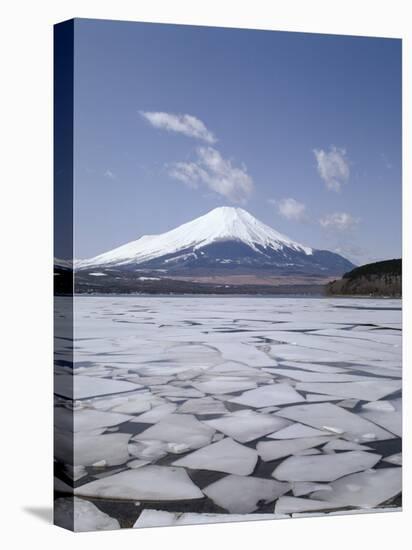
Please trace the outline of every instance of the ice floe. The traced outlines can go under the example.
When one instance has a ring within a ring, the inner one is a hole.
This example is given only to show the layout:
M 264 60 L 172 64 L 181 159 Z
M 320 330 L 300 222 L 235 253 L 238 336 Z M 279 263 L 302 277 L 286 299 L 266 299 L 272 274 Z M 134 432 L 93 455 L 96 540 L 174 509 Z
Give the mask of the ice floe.
M 381 455 L 362 451 L 350 451 L 337 454 L 309 456 L 293 456 L 286 459 L 275 469 L 272 475 L 274 478 L 283 481 L 332 481 L 351 473 L 357 472 L 372 468 L 381 459 Z
M 254 440 L 258 438 L 290 425 L 289 421 L 273 415 L 259 413 L 249 410 L 243 410 L 228 414 L 216 419 L 204 421 L 204 423 L 242 443 Z
M 222 472 L 240 475 L 248 475 L 252 473 L 258 460 L 258 455 L 256 451 L 238 443 L 229 438 L 225 439 L 202 448 L 189 454 L 173 463 L 176 466 L 181 466 L 193 469 L 202 469 Z
M 278 519 L 278 515 L 268 513 L 266 514 L 230 514 L 198 513 L 183 513 L 158 510 L 144 509 L 132 527 L 137 528 L 155 527 L 164 526 L 187 525 L 193 525 L 215 523 L 221 523 L 245 521 L 253 521 Z
M 260 501 L 268 503 L 273 501 L 291 489 L 289 483 L 283 483 L 272 480 L 254 477 L 249 477 L 234 475 L 228 475 L 203 489 L 204 493 L 219 506 L 231 513 L 239 514 L 254 512 L 257 508 Z
M 312 448 L 325 443 L 330 440 L 331 435 L 324 437 L 314 437 L 295 439 L 290 439 L 275 441 L 263 441 L 258 443 L 256 448 L 259 455 L 263 461 L 271 461 L 297 453 L 306 449 Z
M 296 389 L 309 392 L 316 393 L 340 396 L 340 397 L 361 399 L 370 401 L 377 400 L 393 393 L 401 389 L 401 382 L 397 381 L 381 379 L 379 380 L 369 380 L 361 379 L 360 381 L 354 382 L 344 382 L 330 383 L 326 382 L 318 383 L 297 383 Z
M 332 492 L 314 492 L 311 496 L 315 499 L 326 501 L 332 506 L 351 506 L 363 508 L 371 508 L 381 504 L 400 493 L 401 489 L 402 479 L 401 468 L 390 467 L 367 471 L 346 476 L 331 483 Z
M 276 514 L 288 514 L 304 512 L 308 511 L 312 511 L 330 509 L 331 505 L 321 500 L 317 500 L 306 498 L 302 498 L 287 496 L 281 496 L 276 502 L 274 510 Z
M 324 430 L 315 429 L 300 423 L 295 423 L 291 425 L 286 427 L 272 434 L 267 435 L 266 437 L 276 439 L 290 439 L 307 438 L 327 435 L 331 433 Z
M 302 401 L 306 400 L 290 386 L 282 383 L 274 383 L 276 384 L 262 386 L 258 388 L 244 392 L 241 396 L 230 399 L 229 402 L 250 406 L 256 408 L 302 402 Z
M 193 415 L 179 414 L 170 414 L 162 419 L 157 423 L 132 438 L 136 441 L 155 440 L 183 446 L 182 450 L 196 449 L 201 447 L 210 443 L 215 432 L 212 425 L 207 425 L 203 422 L 199 422 Z
M 101 395 L 116 394 L 123 392 L 130 392 L 143 386 L 127 382 L 81 375 L 77 374 L 73 375 L 63 375 L 55 376 L 54 383 L 54 390 L 55 394 L 65 397 L 76 399 L 83 399 Z
M 306 404 L 287 407 L 274 414 L 285 418 L 303 423 L 316 428 L 340 433 L 344 439 L 352 440 L 361 442 L 365 441 L 390 439 L 394 437 L 392 434 L 366 419 L 345 409 L 330 403 L 321 403 L 317 404 Z
M 83 499 L 74 497 L 60 498 L 55 501 L 54 506 L 54 520 L 55 524 L 61 527 L 79 532 L 106 530 L 112 530 L 119 529 L 120 525 L 118 521 L 100 510 L 94 504 Z
M 133 500 L 185 500 L 203 498 L 203 493 L 190 479 L 185 470 L 180 468 L 150 465 L 135 469 L 130 469 L 108 477 L 87 483 L 75 489 L 74 493 L 79 496 Z

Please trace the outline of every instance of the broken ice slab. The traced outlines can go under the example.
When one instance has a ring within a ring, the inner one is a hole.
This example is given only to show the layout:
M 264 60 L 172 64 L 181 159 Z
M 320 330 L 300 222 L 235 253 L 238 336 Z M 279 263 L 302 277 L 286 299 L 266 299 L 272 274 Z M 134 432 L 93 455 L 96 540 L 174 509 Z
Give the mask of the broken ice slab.
M 149 462 L 157 460 L 167 455 L 168 451 L 168 445 L 166 442 L 155 440 L 139 441 L 135 441 L 131 440 L 128 446 L 128 450 L 129 454 L 142 460 L 148 460 Z M 187 450 L 187 446 L 183 449 Z
M 396 436 L 362 417 L 338 406 L 330 403 L 319 403 L 317 404 L 306 404 L 287 407 L 275 413 L 278 416 L 303 423 L 315 428 L 331 431 L 342 435 L 344 439 L 351 440 L 356 442 L 391 439 Z
M 332 492 L 316 491 L 311 496 L 315 499 L 323 500 L 333 507 L 353 506 L 363 508 L 373 508 L 381 504 L 400 493 L 402 488 L 402 477 L 401 468 L 388 467 L 352 474 L 337 480 L 331 483 Z
M 191 398 L 204 397 L 204 393 L 193 388 L 183 388 L 175 386 L 170 385 L 166 386 L 153 387 L 152 390 L 157 396 L 164 397 Z
M 110 412 L 115 412 L 127 414 L 136 414 L 143 413 L 147 411 L 156 406 L 164 404 L 164 400 L 154 395 L 150 392 L 144 392 L 124 400 L 112 408 Z
M 290 425 L 290 421 L 284 419 L 273 415 L 259 413 L 249 410 L 243 410 L 228 414 L 219 418 L 202 422 L 242 443 L 254 440 L 267 434 L 283 428 Z
M 197 420 L 193 415 L 179 414 L 171 414 L 162 418 L 159 422 L 133 437 L 133 441 L 155 440 L 184 446 L 184 450 L 191 450 L 199 448 L 210 443 L 216 429 Z
M 346 382 L 330 383 L 326 382 L 316 383 L 298 383 L 295 388 L 300 391 L 340 396 L 344 398 L 353 398 L 371 401 L 375 401 L 400 390 L 402 385 L 400 380 L 393 381 L 384 379 L 374 380 L 367 380 L 363 379 L 357 382 Z
M 176 409 L 176 405 L 172 403 L 165 403 L 167 404 L 162 404 L 154 407 L 139 415 L 133 419 L 133 422 L 154 424 L 158 422 L 163 418 L 173 413 Z
M 241 343 L 231 342 L 214 342 L 214 346 L 218 349 L 225 361 L 231 361 L 245 363 L 252 367 L 263 367 L 278 364 L 275 360 L 262 351 L 253 346 Z
M 394 411 L 372 410 L 362 410 L 360 413 L 361 417 L 368 420 L 398 436 L 398 437 L 402 437 L 402 403 L 401 398 L 390 402 L 394 409 Z
M 98 396 L 133 391 L 142 387 L 141 385 L 128 382 L 113 380 L 105 378 L 99 378 L 88 376 L 84 376 L 76 374 L 72 375 L 63 375 L 54 376 L 54 394 L 72 399 L 83 399 Z
M 181 466 L 193 469 L 201 469 L 241 475 L 248 475 L 252 473 L 256 465 L 258 459 L 258 455 L 256 451 L 238 443 L 229 438 L 226 438 L 222 440 L 202 448 L 189 454 L 173 463 L 174 466 Z
M 209 415 L 224 414 L 228 412 L 223 402 L 217 400 L 210 397 L 204 397 L 206 398 L 193 399 L 189 399 L 179 406 L 178 413 L 188 413 L 200 415 Z
M 275 441 L 264 441 L 258 442 L 256 449 L 263 461 L 267 462 L 291 455 L 307 449 L 312 448 L 325 443 L 329 441 L 332 436 L 331 435 L 324 437 L 314 437 L 295 439 L 290 439 Z
M 258 387 L 255 381 L 240 377 L 220 376 L 212 376 L 210 377 L 204 377 L 199 381 L 193 382 L 193 387 L 202 392 L 210 394 L 226 394 L 245 390 Z
M 362 376 L 356 375 L 346 374 L 338 373 L 340 374 L 330 373 L 322 373 L 310 372 L 302 370 L 277 368 L 275 374 L 286 377 L 303 382 L 357 382 L 363 380 Z
M 73 411 L 60 407 L 56 407 L 54 410 L 54 418 L 57 428 L 68 431 L 73 431 L 77 432 L 82 431 L 92 431 L 101 428 L 118 425 L 128 421 L 133 417 L 122 414 L 85 409 Z
M 327 481 L 332 481 L 349 474 L 372 468 L 381 459 L 381 455 L 362 451 L 350 451 L 337 454 L 308 456 L 293 456 L 286 459 L 276 468 L 272 474 L 273 478 L 283 481 Z
M 311 371 L 317 373 L 325 373 L 330 374 L 343 373 L 347 372 L 348 369 L 344 367 L 332 366 L 328 364 L 314 363 L 309 363 L 302 361 L 287 361 L 287 363 L 282 363 L 281 367 L 291 367 L 307 371 Z M 273 368 L 273 372 L 276 373 L 277 368 Z
M 310 448 L 294 453 L 293 454 L 297 456 L 307 456 L 311 455 L 320 454 L 322 453 L 322 451 L 316 448 Z
M 257 408 L 263 407 L 280 405 L 300 402 L 306 400 L 289 385 L 282 383 L 276 383 L 271 385 L 260 386 L 259 388 L 244 392 L 241 396 L 230 399 L 229 402 L 245 405 Z
M 55 437 L 55 441 L 56 457 L 67 463 L 68 458 L 72 457 L 75 466 L 91 466 L 102 461 L 108 466 L 116 466 L 124 463 L 129 459 L 128 446 L 128 441 L 131 434 L 118 434 L 96 435 L 85 434 L 81 432 L 75 435 L 74 443 L 72 434 L 65 432 L 56 432 Z
M 276 502 L 274 510 L 276 514 L 289 514 L 309 511 L 313 511 L 329 509 L 331 508 L 331 505 L 321 500 L 315 500 L 307 498 L 300 498 L 288 496 L 281 496 Z
M 231 513 L 241 514 L 252 512 L 258 508 L 258 503 L 263 502 L 268 503 L 273 501 L 290 490 L 290 484 L 256 477 L 249 477 L 234 475 L 229 475 L 203 488 L 203 492 L 217 505 Z
M 402 464 L 402 453 L 397 453 L 386 457 L 381 460 L 383 461 L 392 464 L 401 466 Z
M 378 401 L 374 401 L 363 404 L 361 408 L 364 411 L 375 411 L 388 412 L 392 412 L 396 410 L 394 406 L 392 405 L 390 401 L 382 400 Z
M 106 530 L 120 529 L 120 525 L 118 521 L 100 510 L 92 503 L 80 498 L 72 497 L 60 498 L 55 501 L 54 506 L 54 523 L 61 527 L 79 532 Z
M 187 513 L 171 512 L 159 510 L 144 509 L 132 527 L 137 528 L 183 525 L 189 525 L 232 522 L 268 520 L 279 519 L 278 515 L 269 513 L 265 514 L 231 514 L 199 513 Z
M 167 500 L 189 500 L 203 498 L 203 493 L 190 479 L 186 471 L 182 468 L 149 465 L 136 469 L 130 469 L 105 478 L 90 482 L 75 489 L 74 493 L 78 496 L 132 500 Z
M 340 396 L 326 395 L 307 393 L 305 397 L 306 398 L 306 402 L 311 403 L 329 402 L 334 401 L 338 402 L 341 398 Z
M 358 450 L 372 450 L 371 448 L 354 442 L 348 441 L 341 439 L 334 439 L 323 446 L 322 450 L 326 453 L 332 453 L 337 450 L 339 451 Z
M 295 423 L 291 425 L 276 432 L 272 434 L 267 435 L 266 437 L 274 439 L 290 439 L 307 438 L 328 435 L 332 433 L 324 430 L 315 429 L 300 423 Z
M 330 485 L 325 483 L 303 482 L 293 482 L 292 485 L 292 489 L 293 495 L 297 497 L 309 494 L 315 491 L 330 491 L 332 490 Z

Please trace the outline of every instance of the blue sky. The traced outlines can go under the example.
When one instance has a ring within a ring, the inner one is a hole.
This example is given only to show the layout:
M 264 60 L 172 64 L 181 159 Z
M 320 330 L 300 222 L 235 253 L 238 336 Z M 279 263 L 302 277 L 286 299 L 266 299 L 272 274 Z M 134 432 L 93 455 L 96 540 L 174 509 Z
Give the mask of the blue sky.
M 357 263 L 401 256 L 401 40 L 387 39 L 90 20 L 75 20 L 75 257 L 90 257 L 148 233 L 161 233 L 222 205 L 241 206 L 267 224 L 302 243 L 317 248 L 335 250 Z

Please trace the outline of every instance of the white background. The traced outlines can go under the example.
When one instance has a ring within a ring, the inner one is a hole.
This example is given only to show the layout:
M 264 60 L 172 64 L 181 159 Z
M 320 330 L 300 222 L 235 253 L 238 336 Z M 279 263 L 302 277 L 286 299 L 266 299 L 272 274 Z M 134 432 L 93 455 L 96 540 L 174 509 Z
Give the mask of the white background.
M 1 515 L 0 538 L 3 548 L 23 548 L 34 545 L 43 548 L 109 548 L 129 545 L 133 548 L 247 548 L 358 549 L 364 546 L 373 549 L 406 548 L 411 534 L 409 446 L 405 440 L 404 475 L 404 512 L 397 513 L 201 526 L 73 534 L 50 525 L 52 488 L 52 129 L 52 24 L 73 17 L 138 20 L 330 33 L 396 37 L 404 38 L 404 182 L 410 182 L 411 170 L 410 144 L 411 86 L 410 51 L 412 27 L 407 0 L 345 0 L 255 1 L 137 0 L 60 0 L 34 1 L 10 0 L 3 5 L 1 18 L 0 125 L 2 135 L 0 188 L 1 282 L 0 308 L 1 314 L 0 397 L 0 449 L 1 471 L 0 497 Z M 404 186 L 404 261 L 410 244 L 407 234 L 411 232 L 411 191 Z M 406 430 L 411 414 L 407 405 L 404 412 Z M 404 360 L 406 391 L 408 387 L 407 356 Z M 411 300 L 407 287 L 404 293 L 404 307 Z M 404 262 L 405 276 L 410 272 L 408 262 Z M 410 323 L 405 323 L 405 336 L 409 331 Z

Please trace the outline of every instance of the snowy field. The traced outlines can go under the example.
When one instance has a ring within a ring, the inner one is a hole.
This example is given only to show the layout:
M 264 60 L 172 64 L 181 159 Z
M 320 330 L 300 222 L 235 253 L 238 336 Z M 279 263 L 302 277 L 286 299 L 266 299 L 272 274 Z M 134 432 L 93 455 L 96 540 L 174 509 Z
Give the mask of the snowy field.
M 75 297 L 75 359 L 71 365 L 68 340 L 59 339 L 55 381 L 56 467 L 56 521 L 63 523 L 70 506 L 70 484 L 75 486 L 75 530 L 88 530 L 279 518 L 315 514 L 351 513 L 379 509 L 399 509 L 401 488 L 401 308 L 400 300 L 244 297 Z M 66 311 L 68 298 L 58 298 L 58 336 L 71 321 Z M 74 458 L 70 450 L 74 430 Z M 70 401 L 74 376 L 74 402 Z

